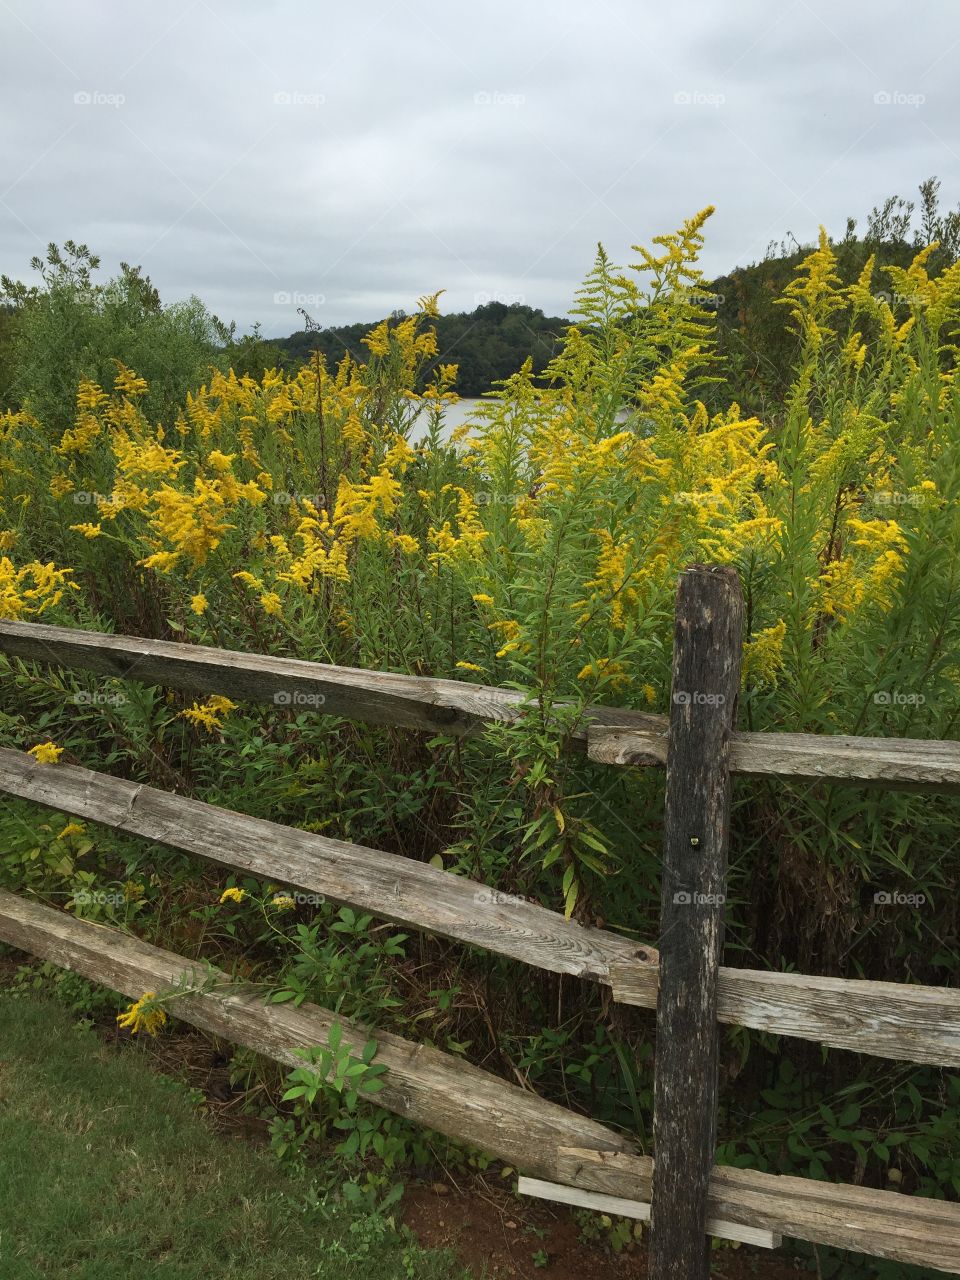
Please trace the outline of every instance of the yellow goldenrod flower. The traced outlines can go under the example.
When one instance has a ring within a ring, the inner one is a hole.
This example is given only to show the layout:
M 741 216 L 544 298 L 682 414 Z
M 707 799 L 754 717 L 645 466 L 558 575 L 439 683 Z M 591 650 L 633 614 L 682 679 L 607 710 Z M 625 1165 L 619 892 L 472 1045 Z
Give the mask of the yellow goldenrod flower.
M 32 755 L 39 764 L 53 764 L 57 763 L 64 749 L 48 741 L 44 743 L 36 745 L 28 750 L 28 754 Z
M 473 602 L 480 604 L 490 606 L 494 606 L 494 598 L 485 593 L 477 593 L 472 596 Z
M 208 602 L 204 593 L 197 593 L 191 599 L 190 606 L 193 613 L 198 616 L 202 615 L 208 608 Z
M 71 530 L 79 532 L 86 538 L 91 540 L 100 536 L 102 529 L 100 524 L 84 523 L 75 524 L 68 526 Z
M 151 991 L 144 994 L 141 999 L 132 1004 L 122 1013 L 117 1015 L 116 1020 L 122 1028 L 130 1030 L 132 1035 L 144 1031 L 154 1037 L 167 1021 L 167 1016 L 163 1008 L 150 1008 L 150 1002 L 156 999 L 156 993 Z
M 192 706 L 178 713 L 180 717 L 211 732 L 223 728 L 223 723 L 221 717 L 235 708 L 236 704 L 226 697 L 221 695 L 211 695 L 203 705 L 194 702 Z
M 69 822 L 63 829 L 55 839 L 61 840 L 73 835 L 83 834 L 85 830 L 85 826 L 79 823 Z
M 466 661 L 459 661 L 455 664 L 456 668 L 468 671 L 480 673 L 484 673 L 484 668 L 476 664 Z
M 293 909 L 296 905 L 295 899 L 288 895 L 276 895 L 271 900 L 271 905 L 280 910 L 286 910 Z
M 219 899 L 220 905 L 228 901 L 232 901 L 236 903 L 241 903 L 247 895 L 245 890 L 235 887 L 230 887 L 223 891 Z

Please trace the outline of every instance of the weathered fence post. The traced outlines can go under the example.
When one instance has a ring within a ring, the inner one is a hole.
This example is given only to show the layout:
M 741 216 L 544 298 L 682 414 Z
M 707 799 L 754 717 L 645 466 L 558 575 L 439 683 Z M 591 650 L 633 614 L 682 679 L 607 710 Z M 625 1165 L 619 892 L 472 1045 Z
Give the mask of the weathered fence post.
M 735 569 L 692 565 L 680 575 L 677 594 L 666 789 L 653 1125 L 654 1153 L 649 1280 L 705 1280 L 709 1275 L 709 1240 L 705 1233 L 708 1183 L 716 1146 L 718 1030 L 717 1025 L 717 980 L 722 948 L 730 805 L 729 756 L 739 688 L 743 602 Z

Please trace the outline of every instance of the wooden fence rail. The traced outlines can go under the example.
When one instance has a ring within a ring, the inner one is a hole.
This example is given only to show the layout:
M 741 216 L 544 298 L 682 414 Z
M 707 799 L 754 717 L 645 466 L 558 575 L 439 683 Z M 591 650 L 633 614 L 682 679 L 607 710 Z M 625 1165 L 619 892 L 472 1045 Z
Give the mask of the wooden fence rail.
M 625 1137 L 441 1052 L 343 1021 L 347 1037 L 377 1039 L 387 1087 L 376 1098 L 383 1106 L 518 1166 L 522 1191 L 652 1219 L 651 1280 L 698 1280 L 709 1273 L 706 1232 L 773 1246 L 782 1234 L 946 1271 L 960 1271 L 960 1205 L 713 1165 L 716 1071 L 710 1048 L 718 1020 L 904 1061 L 960 1067 L 960 990 L 730 968 L 719 965 L 728 817 L 724 797 L 729 773 L 849 785 L 960 792 L 960 743 L 735 731 L 737 626 L 728 608 L 738 589 L 730 574 L 695 566 L 681 576 L 671 718 L 605 707 L 587 709 L 577 734 L 578 745 L 597 763 L 667 768 L 667 842 L 659 951 L 402 856 L 323 837 L 70 765 L 43 766 L 23 752 L 0 749 L 0 791 L 410 926 L 541 968 L 605 985 L 617 1001 L 658 1010 L 654 1135 L 662 1172 Z M 523 715 L 523 698 L 516 691 L 32 624 L 0 622 L 0 655 L 110 676 L 417 730 L 463 735 Z M 315 1007 L 266 1004 L 261 991 L 209 970 L 120 933 L 0 891 L 0 939 L 133 996 L 205 978 L 205 987 L 176 1001 L 176 1015 L 285 1063 L 299 1063 L 295 1050 L 324 1043 L 334 1015 Z M 707 693 L 724 712 L 711 718 L 685 696 L 684 683 Z M 701 913 L 683 911 L 677 892 L 700 895 Z
M 584 927 L 548 909 L 408 858 L 310 833 L 72 765 L 44 766 L 26 753 L 0 747 L 0 791 L 266 879 L 373 913 L 381 918 L 483 948 L 551 972 L 566 973 L 610 987 L 616 1001 L 650 1009 L 657 1008 L 658 952 L 606 930 Z M 720 1021 L 893 1059 L 960 1067 L 960 991 L 947 988 L 720 967 L 717 1012 Z
M 200 693 L 212 693 L 282 706 L 313 707 L 323 713 L 378 724 L 464 736 L 476 732 L 489 722 L 514 720 L 521 714 L 523 698 L 517 691 L 456 681 L 401 675 L 162 641 L 119 636 L 46 625 L 0 621 L 0 652 L 12 657 Z M 729 767 L 734 774 L 909 789 L 930 789 L 945 793 L 960 791 L 960 746 L 958 742 L 800 734 L 733 732 Z M 593 706 L 574 736 L 598 763 L 665 767 L 669 718 L 625 709 Z

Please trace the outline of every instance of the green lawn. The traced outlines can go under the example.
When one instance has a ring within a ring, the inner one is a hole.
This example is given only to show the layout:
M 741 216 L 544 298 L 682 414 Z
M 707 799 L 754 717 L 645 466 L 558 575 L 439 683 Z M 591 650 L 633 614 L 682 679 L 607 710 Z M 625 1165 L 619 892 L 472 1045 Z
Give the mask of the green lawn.
M 463 1274 L 447 1257 L 406 1244 L 383 1220 L 338 1207 L 306 1209 L 308 1185 L 282 1173 L 272 1156 L 246 1140 L 222 1138 L 198 1115 L 183 1086 L 152 1072 L 135 1054 L 122 1053 L 101 1043 L 92 1031 L 80 1027 L 62 1006 L 30 996 L 14 998 L 0 989 L 0 1278 L 10 1280 L 56 1277 L 62 1280 L 304 1280 L 308 1277 L 355 1280 L 450 1280 Z

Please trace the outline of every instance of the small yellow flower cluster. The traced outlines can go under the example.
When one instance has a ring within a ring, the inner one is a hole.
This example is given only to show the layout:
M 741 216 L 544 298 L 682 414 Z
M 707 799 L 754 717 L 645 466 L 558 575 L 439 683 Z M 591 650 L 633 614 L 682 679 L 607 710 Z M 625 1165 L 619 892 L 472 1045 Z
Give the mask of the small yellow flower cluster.
M 238 705 L 223 695 L 211 695 L 202 705 L 194 702 L 192 706 L 178 713 L 180 717 L 196 725 L 204 728 L 211 733 L 223 727 L 223 717 Z
M 0 554 L 0 619 L 20 619 L 26 617 L 39 616 L 59 603 L 67 589 L 78 590 L 76 584 L 70 581 L 71 569 L 55 570 L 53 563 L 43 564 L 36 562 L 27 563 L 18 570 L 7 556 Z
M 162 1008 L 152 1006 L 151 1002 L 156 1000 L 156 993 L 152 991 L 145 993 L 139 1000 L 132 1004 L 122 1013 L 117 1015 L 116 1020 L 120 1027 L 130 1030 L 132 1035 L 145 1031 L 151 1036 L 155 1036 L 168 1020 L 166 1012 Z

